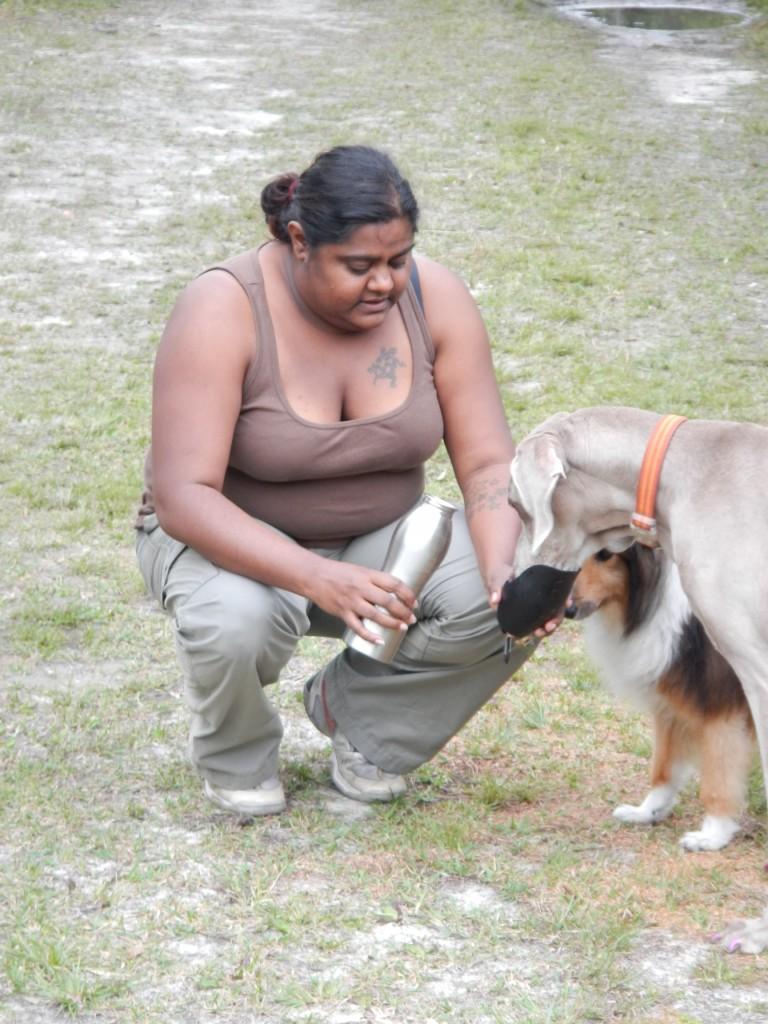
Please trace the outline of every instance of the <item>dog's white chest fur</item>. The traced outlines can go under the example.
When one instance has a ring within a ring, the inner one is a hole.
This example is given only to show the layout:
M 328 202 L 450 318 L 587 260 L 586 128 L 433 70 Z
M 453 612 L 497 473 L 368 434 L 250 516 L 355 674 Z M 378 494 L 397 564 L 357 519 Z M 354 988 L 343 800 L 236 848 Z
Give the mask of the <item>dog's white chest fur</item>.
M 662 574 L 658 584 L 658 602 L 643 623 L 628 635 L 624 634 L 624 624 L 613 617 L 596 614 L 584 621 L 584 639 L 586 648 L 597 667 L 603 683 L 616 697 L 642 711 L 653 711 L 656 701 L 656 683 L 675 657 L 684 626 L 691 613 L 689 602 L 682 589 L 677 569 L 672 560 L 664 559 Z

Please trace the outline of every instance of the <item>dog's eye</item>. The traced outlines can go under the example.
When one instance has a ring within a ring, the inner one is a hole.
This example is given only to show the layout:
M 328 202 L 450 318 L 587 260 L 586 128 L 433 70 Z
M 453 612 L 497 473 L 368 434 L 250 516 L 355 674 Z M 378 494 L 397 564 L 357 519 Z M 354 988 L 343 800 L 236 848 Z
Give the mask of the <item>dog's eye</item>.
M 612 552 L 606 549 L 601 549 L 594 556 L 597 561 L 604 562 L 609 560 L 613 557 Z

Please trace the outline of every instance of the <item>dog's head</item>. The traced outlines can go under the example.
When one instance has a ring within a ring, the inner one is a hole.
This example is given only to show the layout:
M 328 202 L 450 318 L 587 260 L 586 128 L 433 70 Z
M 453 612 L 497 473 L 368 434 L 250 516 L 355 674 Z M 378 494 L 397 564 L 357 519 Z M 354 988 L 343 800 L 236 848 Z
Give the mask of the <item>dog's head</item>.
M 634 541 L 628 529 L 628 516 L 617 505 L 615 489 L 591 475 L 584 469 L 570 464 L 568 454 L 574 447 L 574 417 L 563 412 L 548 419 L 520 442 L 510 468 L 509 502 L 519 514 L 523 528 L 516 554 L 515 570 L 518 574 L 533 564 L 543 564 L 567 571 L 576 571 L 590 555 L 601 549 L 620 552 Z
M 565 614 L 569 619 L 584 620 L 599 611 L 604 617 L 618 625 L 626 636 L 644 623 L 658 603 L 659 598 L 658 589 L 663 570 L 663 553 L 636 543 L 623 552 L 615 553 L 602 549 L 586 560 L 575 580 Z
M 621 554 L 613 554 L 602 548 L 584 562 L 575 580 L 565 615 L 570 619 L 581 620 L 589 617 L 601 609 L 615 608 L 618 614 L 622 614 L 627 602 L 629 575 L 628 566 Z

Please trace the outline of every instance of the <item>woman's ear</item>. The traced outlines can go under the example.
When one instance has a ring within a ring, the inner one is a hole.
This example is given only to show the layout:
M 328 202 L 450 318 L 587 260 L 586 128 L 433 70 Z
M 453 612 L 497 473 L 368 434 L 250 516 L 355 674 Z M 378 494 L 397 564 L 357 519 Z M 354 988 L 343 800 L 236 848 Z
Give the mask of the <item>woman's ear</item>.
M 292 220 L 287 225 L 287 231 L 289 235 L 293 256 L 300 261 L 305 261 L 308 255 L 309 248 L 302 226 L 298 221 Z

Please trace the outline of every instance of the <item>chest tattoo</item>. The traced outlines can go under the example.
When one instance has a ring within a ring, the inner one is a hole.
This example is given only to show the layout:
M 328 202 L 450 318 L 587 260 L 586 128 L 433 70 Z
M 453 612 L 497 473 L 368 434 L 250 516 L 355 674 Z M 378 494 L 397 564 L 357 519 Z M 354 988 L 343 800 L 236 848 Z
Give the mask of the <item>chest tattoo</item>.
M 387 348 L 382 348 L 378 356 L 372 364 L 368 367 L 367 372 L 372 375 L 374 384 L 381 380 L 388 380 L 391 388 L 396 387 L 397 381 L 397 368 L 407 365 L 398 359 L 395 346 Z

